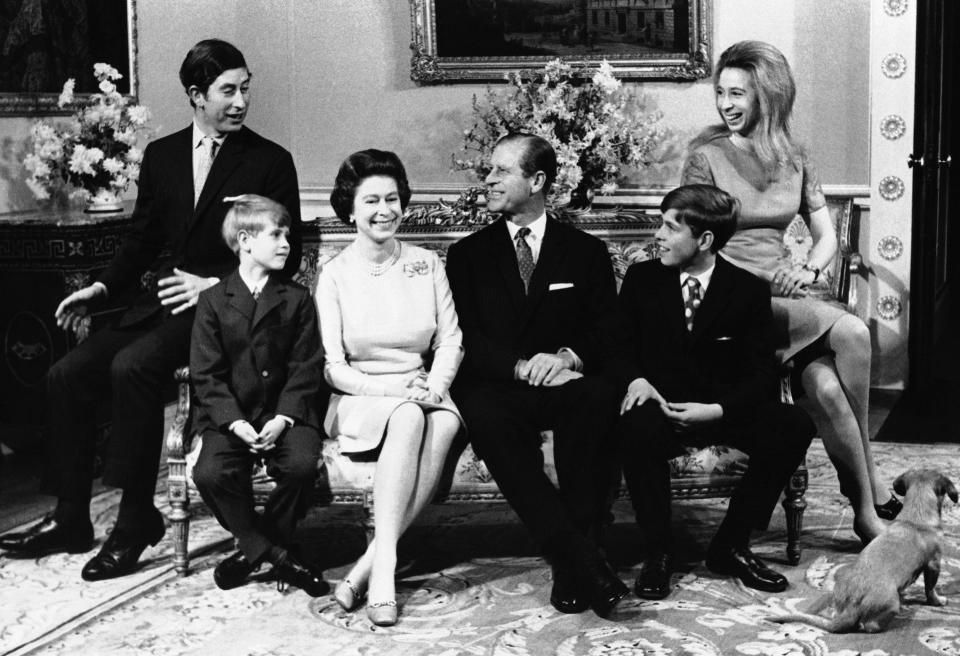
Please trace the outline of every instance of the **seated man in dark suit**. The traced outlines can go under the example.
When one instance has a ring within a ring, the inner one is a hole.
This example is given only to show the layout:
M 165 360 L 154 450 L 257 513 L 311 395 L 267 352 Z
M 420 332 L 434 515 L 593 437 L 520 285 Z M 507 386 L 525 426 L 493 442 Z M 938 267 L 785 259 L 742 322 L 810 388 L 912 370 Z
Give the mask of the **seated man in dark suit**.
M 609 254 L 601 240 L 545 216 L 545 198 L 557 172 L 556 155 L 549 143 L 537 136 L 518 134 L 501 138 L 492 155 L 492 170 L 486 179 L 488 208 L 503 215 L 498 221 L 451 246 L 446 266 L 464 338 L 465 358 L 451 392 L 464 418 L 472 443 L 496 480 L 501 491 L 539 543 L 553 566 L 554 583 L 550 601 L 560 612 L 579 613 L 590 607 L 601 616 L 608 614 L 628 591 L 601 556 L 597 544 L 597 523 L 603 501 L 600 455 L 616 417 L 616 393 L 605 379 L 593 373 L 600 371 L 599 328 L 612 315 L 617 295 Z M 551 428 L 554 433 L 554 455 L 560 489 L 556 490 L 543 471 L 540 432 Z
M 146 545 L 157 543 L 165 533 L 165 521 L 153 502 L 163 432 L 164 390 L 171 385 L 174 370 L 188 362 L 191 330 L 198 296 L 237 266 L 236 256 L 221 239 L 221 228 L 227 208 L 222 198 L 254 192 L 282 203 L 292 217 L 286 275 L 298 270 L 301 255 L 299 189 L 292 157 L 287 151 L 243 126 L 248 110 L 250 75 L 242 53 L 228 42 L 212 39 L 199 42 L 186 55 L 179 76 L 192 108 L 193 124 L 146 146 L 131 227 L 114 259 L 96 281 L 66 297 L 55 311 L 58 326 L 74 329 L 90 307 L 132 292 L 136 299 L 114 324 L 96 332 L 56 363 L 48 373 L 44 438 L 46 467 L 43 490 L 57 498 L 56 510 L 26 531 L 0 537 L 0 548 L 32 557 L 59 552 L 81 553 L 93 546 L 93 531 L 89 515 L 98 403 L 109 399 L 112 414 L 103 481 L 123 490 L 116 523 L 98 554 L 80 572 L 85 580 L 106 579 L 131 573 Z M 162 265 L 156 289 L 138 293 L 142 274 L 155 265 Z M 170 259 L 157 259 L 166 250 Z
M 630 266 L 620 290 L 613 370 L 624 395 L 618 429 L 624 473 L 644 545 L 643 562 L 634 590 L 642 598 L 659 599 L 668 596 L 672 562 L 670 473 L 668 460 L 680 453 L 681 442 L 728 443 L 750 455 L 749 468 L 731 498 L 729 508 L 709 548 L 706 563 L 711 572 L 736 575 L 747 586 L 771 592 L 786 590 L 787 580 L 760 561 L 748 547 L 753 528 L 765 528 L 782 488 L 802 459 L 816 429 L 803 409 L 779 402 L 778 370 L 774 355 L 769 284 L 716 255 L 736 229 L 739 202 L 713 185 L 688 185 L 669 192 L 661 204 L 663 223 L 656 234 L 661 258 Z

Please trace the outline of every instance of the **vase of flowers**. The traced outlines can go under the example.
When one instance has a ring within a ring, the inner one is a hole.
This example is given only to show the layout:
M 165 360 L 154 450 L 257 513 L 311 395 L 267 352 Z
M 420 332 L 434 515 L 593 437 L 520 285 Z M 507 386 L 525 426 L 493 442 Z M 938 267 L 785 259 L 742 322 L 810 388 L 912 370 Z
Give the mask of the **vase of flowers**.
M 99 82 L 99 93 L 91 94 L 89 101 L 77 109 L 70 123 L 58 125 L 46 120 L 38 120 L 32 128 L 30 149 L 24 161 L 24 166 L 30 174 L 26 182 L 38 200 L 44 200 L 68 185 L 87 202 L 87 212 L 111 212 L 122 210 L 122 196 L 130 184 L 138 179 L 143 152 L 137 145 L 141 137 L 149 138 L 151 131 L 146 127 L 150 117 L 148 108 L 133 103 L 117 91 L 115 81 L 123 77 L 115 68 L 103 63 L 96 63 L 93 74 Z M 71 77 L 64 85 L 58 103 L 61 108 L 74 104 L 74 81 Z
M 662 123 L 662 112 L 647 110 L 642 99 L 631 93 L 614 77 L 612 67 L 605 61 L 592 73 L 584 68 L 578 69 L 558 59 L 550 62 L 541 70 L 507 73 L 508 88 L 498 91 L 488 88 L 484 99 L 473 98 L 473 125 L 463 131 L 463 143 L 460 154 L 453 155 L 454 171 L 468 171 L 481 183 L 490 171 L 490 156 L 498 139 L 508 133 L 522 131 L 538 135 L 550 142 L 558 156 L 558 174 L 548 199 L 554 206 L 589 207 L 595 192 L 604 195 L 615 192 L 627 168 L 640 169 L 656 161 L 657 151 L 667 132 Z

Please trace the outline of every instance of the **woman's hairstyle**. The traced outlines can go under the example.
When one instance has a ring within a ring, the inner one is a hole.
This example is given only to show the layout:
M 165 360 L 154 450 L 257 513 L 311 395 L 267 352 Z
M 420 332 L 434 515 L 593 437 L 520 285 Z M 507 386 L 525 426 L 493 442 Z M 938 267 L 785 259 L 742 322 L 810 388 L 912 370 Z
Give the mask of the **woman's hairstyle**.
M 208 39 L 199 42 L 190 49 L 185 58 L 179 71 L 180 80 L 189 97 L 189 88 L 195 86 L 205 95 L 210 86 L 224 71 L 240 68 L 248 69 L 242 53 L 233 45 L 225 41 L 217 39 Z M 191 97 L 190 102 L 191 106 L 195 106 Z
M 349 223 L 357 189 L 364 179 L 374 176 L 383 176 L 393 178 L 397 185 L 402 210 L 406 210 L 411 197 L 411 193 L 405 169 L 397 155 L 393 152 L 374 149 L 369 149 L 353 153 L 344 160 L 339 169 L 330 198 L 330 202 L 337 216 L 345 223 Z
M 224 202 L 233 202 L 232 206 L 227 212 L 222 225 L 222 237 L 230 249 L 235 253 L 239 252 L 238 234 L 243 231 L 253 236 L 265 229 L 275 226 L 290 228 L 292 221 L 289 213 L 285 206 L 271 199 L 255 194 L 244 195 L 224 198 Z
M 542 137 L 527 133 L 518 132 L 508 134 L 500 138 L 495 146 L 517 143 L 521 143 L 523 149 L 518 164 L 525 176 L 531 177 L 541 170 L 545 175 L 545 180 L 542 192 L 545 199 L 557 175 L 558 166 L 556 153 L 551 144 Z
M 783 54 L 772 45 L 759 41 L 742 41 L 732 45 L 721 54 L 715 68 L 713 80 L 715 91 L 722 71 L 728 68 L 742 69 L 747 73 L 755 93 L 759 110 L 752 140 L 756 154 L 768 172 L 773 173 L 780 167 L 790 164 L 798 167 L 799 149 L 792 141 L 789 123 L 795 98 L 796 88 L 789 64 Z M 691 144 L 692 149 L 720 136 L 728 136 L 731 131 L 723 124 L 709 127 L 696 137 Z
M 675 188 L 665 196 L 659 207 L 662 213 L 672 210 L 677 210 L 677 221 L 689 226 L 693 235 L 698 237 L 708 230 L 715 236 L 710 249 L 714 254 L 721 249 L 735 232 L 740 210 L 740 201 L 726 192 L 712 185 L 702 184 L 692 184 Z

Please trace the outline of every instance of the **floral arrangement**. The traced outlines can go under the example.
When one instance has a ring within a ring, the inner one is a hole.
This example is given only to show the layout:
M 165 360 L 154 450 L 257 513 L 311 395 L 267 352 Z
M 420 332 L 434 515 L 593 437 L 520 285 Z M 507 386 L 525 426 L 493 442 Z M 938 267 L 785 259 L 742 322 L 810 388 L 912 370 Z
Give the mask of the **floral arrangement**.
M 454 171 L 471 171 L 477 182 L 482 182 L 490 170 L 490 157 L 497 139 L 510 132 L 523 131 L 541 136 L 551 143 L 557 154 L 559 168 L 550 199 L 554 204 L 563 204 L 572 194 L 573 200 L 588 199 L 594 191 L 605 195 L 615 192 L 626 167 L 642 168 L 656 161 L 657 151 L 668 131 L 661 124 L 662 112 L 647 112 L 643 102 L 624 88 L 605 60 L 592 75 L 559 59 L 549 62 L 543 70 L 507 73 L 508 89 L 499 91 L 488 89 L 484 101 L 473 98 L 474 125 L 463 132 L 462 156 L 453 155 Z
M 89 202 L 116 205 L 130 183 L 138 179 L 143 152 L 136 144 L 142 135 L 148 139 L 152 132 L 146 128 L 151 114 L 146 107 L 134 104 L 117 91 L 115 81 L 123 77 L 116 69 L 104 63 L 95 63 L 94 75 L 99 82 L 99 93 L 92 94 L 87 104 L 78 108 L 71 122 L 59 126 L 41 119 L 33 127 L 30 151 L 23 162 L 30 175 L 26 182 L 38 199 L 45 199 L 67 182 Z M 66 80 L 58 102 L 60 108 L 73 104 L 75 79 Z

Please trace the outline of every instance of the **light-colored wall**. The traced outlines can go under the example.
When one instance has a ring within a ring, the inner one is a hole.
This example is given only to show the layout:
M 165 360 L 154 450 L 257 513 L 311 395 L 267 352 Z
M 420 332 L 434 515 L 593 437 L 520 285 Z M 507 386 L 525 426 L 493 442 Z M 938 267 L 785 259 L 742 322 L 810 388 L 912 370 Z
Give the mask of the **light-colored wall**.
M 161 136 L 189 124 L 189 106 L 176 75 L 184 53 L 199 39 L 216 36 L 234 42 L 243 50 L 254 76 L 252 106 L 247 125 L 292 150 L 306 199 L 320 187 L 330 187 L 342 157 L 365 146 L 395 150 L 405 162 L 414 188 L 452 187 L 464 183 L 466 174 L 450 172 L 451 155 L 459 149 L 461 130 L 470 124 L 470 100 L 486 86 L 475 84 L 419 86 L 410 80 L 410 9 L 407 0 L 139 0 L 137 5 L 140 88 L 140 100 L 151 109 Z M 793 65 L 798 88 L 794 132 L 819 166 L 824 184 L 865 192 L 870 182 L 870 78 L 869 74 L 870 0 L 713 0 L 713 55 L 740 39 L 764 39 L 780 48 Z M 642 82 L 634 86 L 665 113 L 665 122 L 677 132 L 680 144 L 700 128 L 717 120 L 710 80 L 694 82 Z M 0 119 L 0 212 L 32 208 L 34 201 L 23 183 L 22 161 L 31 121 L 24 118 Z M 670 187 L 678 181 L 679 161 L 632 182 L 639 187 Z M 305 218 L 316 216 L 316 205 L 305 200 Z

